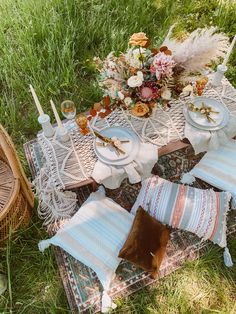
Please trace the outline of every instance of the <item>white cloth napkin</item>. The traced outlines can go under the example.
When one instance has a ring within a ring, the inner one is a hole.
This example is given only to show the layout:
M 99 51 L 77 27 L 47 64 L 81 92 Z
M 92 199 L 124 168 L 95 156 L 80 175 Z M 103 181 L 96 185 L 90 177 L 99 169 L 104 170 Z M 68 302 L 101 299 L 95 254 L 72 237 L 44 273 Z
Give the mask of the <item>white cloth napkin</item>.
M 209 131 L 201 130 L 191 125 L 190 125 L 186 120 L 184 133 L 186 138 L 189 140 L 194 149 L 196 155 L 197 153 L 218 149 L 221 144 L 223 144 L 235 136 L 236 136 L 236 116 L 231 114 L 230 117 L 228 124 L 223 128 L 219 130 L 213 131 Z
M 92 178 L 98 183 L 102 184 L 106 187 L 110 189 L 114 189 L 118 188 L 123 180 L 128 177 L 131 184 L 137 183 L 146 178 L 150 176 L 153 167 L 157 161 L 158 157 L 158 151 L 156 146 L 152 144 L 148 143 L 141 143 L 139 151 L 134 161 L 126 165 L 122 166 L 116 166 L 105 164 L 99 160 L 96 163 L 92 174 Z

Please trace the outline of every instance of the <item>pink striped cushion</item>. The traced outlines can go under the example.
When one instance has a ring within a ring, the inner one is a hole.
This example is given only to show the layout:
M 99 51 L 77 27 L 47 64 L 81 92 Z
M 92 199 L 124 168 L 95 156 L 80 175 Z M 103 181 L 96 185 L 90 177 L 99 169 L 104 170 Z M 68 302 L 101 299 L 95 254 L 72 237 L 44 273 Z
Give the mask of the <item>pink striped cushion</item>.
M 157 176 L 152 176 L 142 182 L 142 187 L 135 203 L 131 211 L 134 215 L 139 206 L 142 206 L 152 216 L 162 223 L 172 226 L 173 228 L 177 228 L 189 231 L 206 240 L 208 239 L 222 247 L 226 247 L 226 217 L 229 206 L 230 194 L 226 192 L 215 192 L 212 190 L 203 190 L 170 182 Z

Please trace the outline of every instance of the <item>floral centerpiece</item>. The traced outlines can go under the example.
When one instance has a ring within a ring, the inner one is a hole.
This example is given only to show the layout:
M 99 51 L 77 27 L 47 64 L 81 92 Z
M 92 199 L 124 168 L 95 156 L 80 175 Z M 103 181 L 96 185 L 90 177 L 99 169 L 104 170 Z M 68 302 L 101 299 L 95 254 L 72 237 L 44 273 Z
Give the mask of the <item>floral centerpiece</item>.
M 110 114 L 113 109 L 120 106 L 134 115 L 141 118 L 149 117 L 157 104 L 165 107 L 169 105 L 170 98 L 177 97 L 183 91 L 187 93 L 194 91 L 200 96 L 207 82 L 206 77 L 196 79 L 196 73 L 202 75 L 205 69 L 225 55 L 228 47 L 228 37 L 221 33 L 216 33 L 216 27 L 198 29 L 189 34 L 182 35 L 177 38 L 172 38 L 172 25 L 163 43 L 159 48 L 152 46 L 149 38 L 142 32 L 133 34 L 129 40 L 129 46 L 126 52 L 122 52 L 117 55 L 113 52 L 109 53 L 107 57 L 103 60 L 97 57 L 93 59 L 99 72 L 98 82 L 104 93 L 104 98 L 99 102 L 94 104 L 89 113 L 87 119 L 90 120 L 97 115 L 103 118 Z M 193 83 L 193 73 L 195 78 Z M 88 132 L 87 128 L 84 133 Z
M 163 46 L 159 49 L 149 49 L 149 40 L 144 32 L 133 34 L 129 40 L 130 49 L 116 57 L 112 51 L 103 62 L 100 59 L 96 58 L 97 67 L 100 72 L 99 80 L 99 84 L 104 91 L 110 98 L 113 106 L 122 106 L 126 109 L 129 109 L 132 114 L 139 117 L 149 117 L 157 102 L 165 104 L 171 99 L 172 93 L 170 88 L 176 64 L 172 56 L 172 53 L 167 46 Z
M 203 70 L 209 62 L 216 61 L 220 57 L 224 56 L 228 43 L 228 38 L 223 34 L 215 33 L 216 29 L 213 27 L 195 31 L 191 34 L 177 40 L 170 38 L 172 29 L 169 32 L 161 48 L 151 47 L 149 38 L 142 32 L 133 34 L 129 40 L 129 47 L 127 51 L 117 56 L 113 51 L 102 62 L 99 58 L 95 58 L 96 65 L 100 73 L 99 78 L 99 85 L 103 90 L 105 95 L 109 95 L 112 108 L 120 106 L 128 110 L 134 115 L 140 117 L 149 117 L 157 103 L 166 106 L 172 97 L 177 97 L 191 80 L 189 77 L 190 73 Z M 205 78 L 197 84 L 202 92 L 202 90 L 207 82 Z

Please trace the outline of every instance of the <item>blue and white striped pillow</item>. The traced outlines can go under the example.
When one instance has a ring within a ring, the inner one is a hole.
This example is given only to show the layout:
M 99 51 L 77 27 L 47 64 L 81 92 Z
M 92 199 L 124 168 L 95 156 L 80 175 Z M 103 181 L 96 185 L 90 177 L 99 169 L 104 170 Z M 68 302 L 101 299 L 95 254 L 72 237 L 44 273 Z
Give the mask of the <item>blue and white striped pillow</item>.
M 131 212 L 134 216 L 139 206 L 148 211 L 150 215 L 162 223 L 166 224 L 173 227 L 191 232 L 206 240 L 208 239 L 222 247 L 226 247 L 226 217 L 228 209 L 228 205 L 230 197 L 230 193 L 219 192 L 215 192 L 212 190 L 204 190 L 184 185 L 174 183 L 157 176 L 154 176 L 142 181 L 142 187 L 136 201 L 131 210 Z
M 230 192 L 234 200 L 236 206 L 236 140 L 230 140 L 216 150 L 211 151 L 207 152 L 196 166 L 188 173 L 183 175 L 182 183 L 191 184 L 193 183 L 196 177 L 204 181 L 221 190 Z
M 227 266 L 232 266 L 232 260 L 227 247 L 226 234 L 226 218 L 229 207 L 230 193 L 220 192 L 215 192 L 212 190 L 204 190 L 174 183 L 173 183 L 157 176 L 153 176 L 141 182 L 142 183 L 142 187 L 136 201 L 131 210 L 131 213 L 135 215 L 138 208 L 140 206 L 152 216 L 162 223 L 173 227 L 192 232 L 204 240 L 208 239 L 217 244 L 221 247 L 225 248 L 224 253 L 224 261 Z
M 58 231 L 52 238 L 39 242 L 39 249 L 42 251 L 51 244 L 61 247 L 71 255 L 78 260 L 95 271 L 105 291 L 109 289 L 110 284 L 115 275 L 115 272 L 121 260 L 118 256 L 119 252 L 123 245 L 130 231 L 134 217 L 119 205 L 105 196 L 104 192 L 98 191 L 91 194 L 87 201 L 81 207 L 75 215 L 66 223 Z

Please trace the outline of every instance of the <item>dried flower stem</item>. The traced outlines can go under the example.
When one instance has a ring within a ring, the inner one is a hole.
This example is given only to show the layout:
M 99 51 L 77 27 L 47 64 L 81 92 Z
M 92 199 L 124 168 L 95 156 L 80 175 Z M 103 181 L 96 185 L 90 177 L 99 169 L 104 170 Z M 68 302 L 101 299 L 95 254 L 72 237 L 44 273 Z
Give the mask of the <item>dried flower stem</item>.
M 142 68 L 144 68 L 144 64 L 142 55 L 140 46 L 139 45 L 140 58 L 142 64 Z

